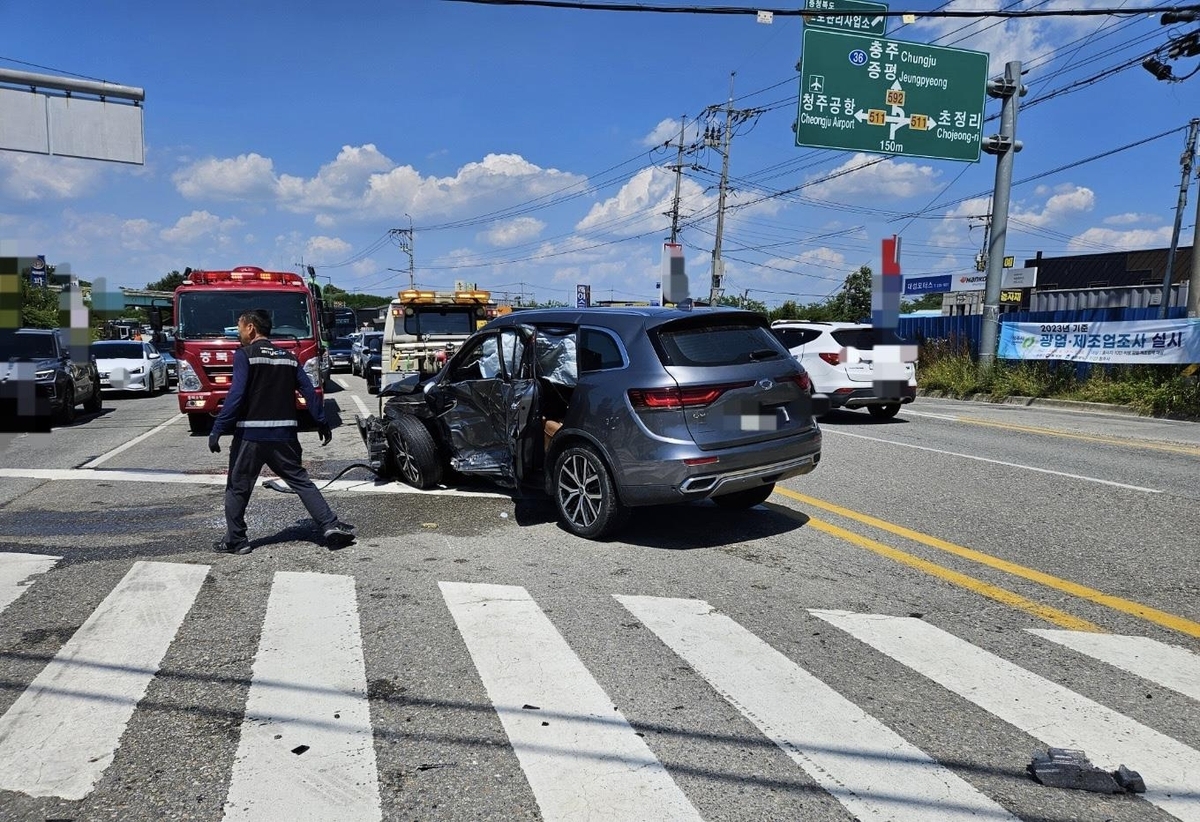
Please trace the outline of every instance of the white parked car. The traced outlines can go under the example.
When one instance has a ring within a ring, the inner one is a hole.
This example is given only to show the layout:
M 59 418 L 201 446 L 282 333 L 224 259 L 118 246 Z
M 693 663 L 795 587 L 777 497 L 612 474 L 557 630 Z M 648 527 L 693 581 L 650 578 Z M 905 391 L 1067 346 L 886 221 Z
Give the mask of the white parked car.
M 911 403 L 915 399 L 917 388 L 914 362 L 897 362 L 888 365 L 897 369 L 899 378 L 888 381 L 881 379 L 883 391 L 877 383 L 877 377 L 884 377 L 882 367 L 877 370 L 874 348 L 879 335 L 872 325 L 841 322 L 818 322 L 794 320 L 777 320 L 771 323 L 771 331 L 804 366 L 813 384 L 813 393 L 828 396 L 829 408 L 866 409 L 874 419 L 894 418 L 903 404 Z M 904 343 L 894 337 L 888 344 L 898 346 Z
M 131 340 L 106 340 L 92 343 L 91 349 L 99 370 L 102 389 L 106 391 L 139 391 L 152 395 L 169 389 L 168 364 L 152 343 L 143 341 Z

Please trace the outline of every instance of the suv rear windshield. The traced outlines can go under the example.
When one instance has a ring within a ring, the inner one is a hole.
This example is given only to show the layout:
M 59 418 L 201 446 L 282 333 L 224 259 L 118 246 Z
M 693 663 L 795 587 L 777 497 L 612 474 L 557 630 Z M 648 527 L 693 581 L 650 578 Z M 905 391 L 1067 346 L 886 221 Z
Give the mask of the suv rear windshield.
M 690 366 L 719 366 L 744 364 L 787 355 L 780 344 L 766 327 L 748 322 L 736 321 L 716 322 L 701 324 L 689 323 L 685 325 L 671 324 L 657 330 L 657 344 L 665 365 Z
M 894 329 L 878 328 L 853 328 L 851 329 L 840 329 L 832 331 L 831 335 L 838 344 L 844 347 L 862 350 L 872 350 L 875 344 L 899 345 L 903 342 Z

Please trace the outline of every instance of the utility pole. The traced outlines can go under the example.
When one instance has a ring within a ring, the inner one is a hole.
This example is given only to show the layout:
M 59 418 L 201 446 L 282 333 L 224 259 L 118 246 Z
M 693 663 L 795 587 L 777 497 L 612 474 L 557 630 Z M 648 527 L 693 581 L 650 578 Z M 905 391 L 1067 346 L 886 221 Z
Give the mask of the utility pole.
M 1191 119 L 1189 126 L 1189 130 L 1184 150 L 1180 158 L 1182 173 L 1171 242 L 1168 254 L 1163 280 L 1159 319 L 1166 319 L 1168 314 L 1175 259 L 1181 227 L 1183 211 L 1186 207 L 1187 194 L 1196 146 L 1197 131 L 1200 127 L 1200 119 Z M 1194 270 L 1196 250 L 1193 243 L 1193 268 Z M 1191 302 L 1191 286 L 1189 282 L 1189 305 Z
M 1197 196 L 1197 210 L 1191 249 L 1191 263 L 1187 304 L 1187 317 L 1192 318 L 1200 318 L 1200 196 Z M 1197 171 L 1198 177 L 1200 177 L 1200 171 Z M 1197 121 L 1193 120 L 1193 124 Z
M 733 110 L 733 89 L 736 72 L 731 72 L 729 97 L 724 110 L 725 116 L 722 132 L 710 128 L 706 130 L 705 141 L 709 147 L 718 147 L 722 155 L 722 170 L 719 189 L 716 235 L 712 256 L 712 268 L 709 304 L 714 306 L 723 293 L 722 283 L 723 275 L 723 262 L 721 255 L 725 206 L 728 187 L 728 174 L 733 123 L 751 115 L 753 110 Z
M 979 354 L 981 368 L 986 371 L 994 365 L 999 333 L 999 305 L 1014 156 L 1022 147 L 1021 142 L 1015 139 L 1018 98 L 1026 93 L 1027 89 L 1021 82 L 1021 61 L 1012 61 L 1006 64 L 1004 77 L 988 81 L 987 94 L 1002 99 L 1000 134 L 984 139 L 982 149 L 997 156 L 997 163 L 990 223 L 991 233 L 987 263 L 987 271 Z
M 411 216 L 405 214 L 409 219 L 409 229 L 390 229 L 389 234 L 399 238 L 399 246 L 402 252 L 406 253 L 409 258 L 409 289 L 415 289 L 415 274 L 414 235 Z
M 686 116 L 682 116 L 681 121 L 681 128 L 677 150 L 677 156 L 675 165 L 671 167 L 675 172 L 676 177 L 674 197 L 671 211 L 667 212 L 672 218 L 670 242 L 673 244 L 677 243 L 678 233 L 679 212 L 681 185 L 681 173 L 683 165 L 684 141 L 686 122 Z

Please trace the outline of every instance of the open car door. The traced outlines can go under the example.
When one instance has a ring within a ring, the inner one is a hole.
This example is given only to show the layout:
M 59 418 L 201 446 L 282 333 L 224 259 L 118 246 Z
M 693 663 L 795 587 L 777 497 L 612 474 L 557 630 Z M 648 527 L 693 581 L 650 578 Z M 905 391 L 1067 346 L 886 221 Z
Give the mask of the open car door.
M 482 476 L 507 487 L 516 487 L 528 474 L 536 457 L 536 444 L 541 432 L 534 430 L 533 422 L 538 410 L 538 385 L 535 373 L 535 330 L 528 326 L 519 326 L 473 336 L 451 363 L 444 381 L 440 381 L 435 405 L 446 428 L 451 451 L 450 465 L 459 473 Z

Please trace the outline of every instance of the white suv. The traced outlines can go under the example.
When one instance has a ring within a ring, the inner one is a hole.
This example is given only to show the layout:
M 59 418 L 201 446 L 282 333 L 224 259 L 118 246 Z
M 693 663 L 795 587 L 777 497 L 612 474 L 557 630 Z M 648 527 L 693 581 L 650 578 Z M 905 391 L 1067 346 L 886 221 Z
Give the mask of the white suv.
M 772 332 L 807 370 L 813 385 L 813 393 L 827 396 L 830 408 L 867 408 L 873 418 L 882 420 L 895 417 L 902 405 L 914 401 L 917 387 L 914 362 L 891 362 L 897 375 L 892 380 L 882 379 L 877 385 L 874 350 L 879 334 L 871 325 L 840 322 L 815 322 L 795 320 L 775 320 L 771 325 Z M 902 343 L 893 333 L 891 343 L 899 347 Z

